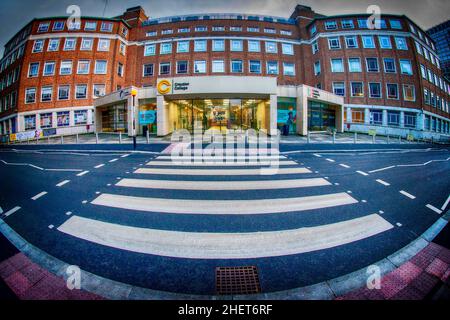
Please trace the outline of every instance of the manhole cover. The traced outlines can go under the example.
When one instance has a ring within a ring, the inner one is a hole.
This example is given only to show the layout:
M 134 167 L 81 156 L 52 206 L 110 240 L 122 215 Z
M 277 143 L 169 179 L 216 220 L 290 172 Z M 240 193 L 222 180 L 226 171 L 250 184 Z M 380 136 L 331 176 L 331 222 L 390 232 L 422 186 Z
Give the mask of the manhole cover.
M 246 266 L 242 267 L 216 267 L 216 290 L 218 295 L 226 295 L 249 294 L 256 294 L 261 292 L 260 282 L 259 280 L 258 271 L 256 266 Z

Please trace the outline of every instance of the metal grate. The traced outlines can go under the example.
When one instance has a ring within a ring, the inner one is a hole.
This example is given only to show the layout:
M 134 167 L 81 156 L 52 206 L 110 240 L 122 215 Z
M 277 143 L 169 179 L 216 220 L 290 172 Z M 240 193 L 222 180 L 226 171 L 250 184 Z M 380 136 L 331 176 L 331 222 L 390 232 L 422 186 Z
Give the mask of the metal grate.
M 259 278 L 258 271 L 256 266 L 246 266 L 242 267 L 216 267 L 216 290 L 218 295 L 250 294 L 256 294 L 261 292 L 261 290 Z

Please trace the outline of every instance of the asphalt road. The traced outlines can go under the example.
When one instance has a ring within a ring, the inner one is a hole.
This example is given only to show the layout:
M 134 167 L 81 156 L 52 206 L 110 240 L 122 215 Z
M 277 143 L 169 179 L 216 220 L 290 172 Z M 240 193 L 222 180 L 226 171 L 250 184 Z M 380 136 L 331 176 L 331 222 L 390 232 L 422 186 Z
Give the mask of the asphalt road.
M 435 222 L 450 206 L 442 207 L 450 195 L 450 151 L 444 147 L 412 145 L 280 145 L 280 151 L 287 159 L 297 163 L 280 168 L 307 168 L 309 173 L 269 175 L 245 175 L 233 176 L 226 173 L 208 176 L 198 176 L 174 174 L 137 174 L 136 170 L 147 168 L 174 169 L 180 166 L 148 166 L 167 145 L 159 145 L 140 147 L 147 153 L 130 153 L 130 145 L 110 146 L 106 145 L 90 146 L 28 146 L 0 149 L 0 206 L 3 210 L 2 219 L 29 242 L 57 258 L 103 277 L 143 287 L 165 291 L 198 294 L 215 294 L 215 268 L 219 266 L 258 266 L 263 292 L 270 292 L 309 285 L 340 276 L 367 266 L 384 258 L 414 240 Z M 180 250 L 175 247 L 177 239 L 184 239 L 188 245 L 191 235 L 194 242 L 201 238 L 206 246 L 217 237 L 229 234 L 250 234 L 237 245 L 241 248 L 236 254 L 248 252 L 248 257 L 222 259 L 202 250 L 202 257 L 195 258 L 195 248 Z M 113 226 L 126 227 L 124 236 L 135 240 L 136 244 L 103 245 L 98 238 L 87 240 L 81 236 L 95 229 L 75 227 L 74 218 L 83 218 L 82 223 L 107 222 L 98 232 L 115 232 Z M 229 181 L 259 182 L 256 189 L 222 190 L 184 190 L 183 183 L 202 184 L 197 181 L 213 181 L 219 184 Z M 142 230 L 167 231 L 168 254 L 153 254 L 145 251 L 157 249 L 137 242 Z M 333 246 L 328 238 L 299 254 L 294 252 L 311 241 L 311 236 L 303 233 L 294 241 L 288 242 L 292 234 L 285 231 L 318 230 L 323 226 L 329 226 L 323 234 L 336 232 L 339 236 Z M 152 211 L 156 202 L 146 203 L 139 210 L 123 209 L 131 201 L 121 199 L 100 205 L 96 202 L 104 195 L 135 197 L 142 199 L 165 199 L 161 207 L 171 206 L 168 210 Z M 123 187 L 115 185 L 124 179 L 135 179 L 179 182 L 177 189 Z M 319 186 L 265 189 L 266 184 L 292 179 L 314 179 L 323 183 Z M 254 234 L 271 231 L 274 237 L 260 240 L 277 239 L 268 244 L 266 256 L 249 257 L 257 251 Z M 221 202 L 240 200 L 254 205 L 254 211 L 262 210 L 256 201 L 270 199 L 265 214 L 245 214 L 238 202 L 230 202 L 229 208 Z M 306 197 L 325 196 L 339 194 L 341 205 L 334 202 L 325 207 L 317 197 L 311 200 L 310 207 L 302 208 L 297 206 L 309 201 Z M 222 209 L 211 207 L 211 214 L 196 214 L 192 208 L 204 206 L 209 199 L 219 201 Z M 344 229 L 349 231 L 364 226 L 360 237 L 344 238 L 338 234 Z M 377 220 L 341 227 L 337 224 L 362 219 L 375 214 Z M 281 249 L 292 245 L 292 253 L 274 254 L 279 245 Z M 290 198 L 302 198 L 290 209 L 286 209 Z M 213 167 L 208 169 L 249 169 L 245 166 L 231 167 Z M 188 200 L 178 207 L 171 199 Z M 182 166 L 186 172 L 198 167 Z M 382 228 L 373 234 L 368 234 L 375 228 Z

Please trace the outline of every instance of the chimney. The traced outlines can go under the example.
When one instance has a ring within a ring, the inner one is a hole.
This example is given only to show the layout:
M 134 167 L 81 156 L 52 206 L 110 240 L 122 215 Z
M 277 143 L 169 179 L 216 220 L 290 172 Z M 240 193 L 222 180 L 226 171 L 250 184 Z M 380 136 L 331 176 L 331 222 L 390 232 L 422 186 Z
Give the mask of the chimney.
M 122 19 L 126 21 L 132 28 L 139 26 L 142 22 L 148 20 L 148 16 L 146 15 L 145 11 L 141 6 L 137 6 L 137 7 L 128 8 L 124 14 L 123 13 Z

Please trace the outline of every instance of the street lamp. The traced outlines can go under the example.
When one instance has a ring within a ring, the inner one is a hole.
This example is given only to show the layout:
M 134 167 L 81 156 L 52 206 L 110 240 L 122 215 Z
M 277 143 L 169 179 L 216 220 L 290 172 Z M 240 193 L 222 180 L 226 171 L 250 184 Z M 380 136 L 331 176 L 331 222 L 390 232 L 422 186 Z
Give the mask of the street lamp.
M 135 97 L 136 97 L 138 92 L 136 88 L 135 90 L 134 87 L 131 91 L 132 99 L 133 97 L 132 110 L 132 117 L 133 121 L 132 125 L 133 125 L 132 129 L 133 143 L 134 150 L 136 150 L 137 145 L 136 130 L 136 124 L 135 105 Z

